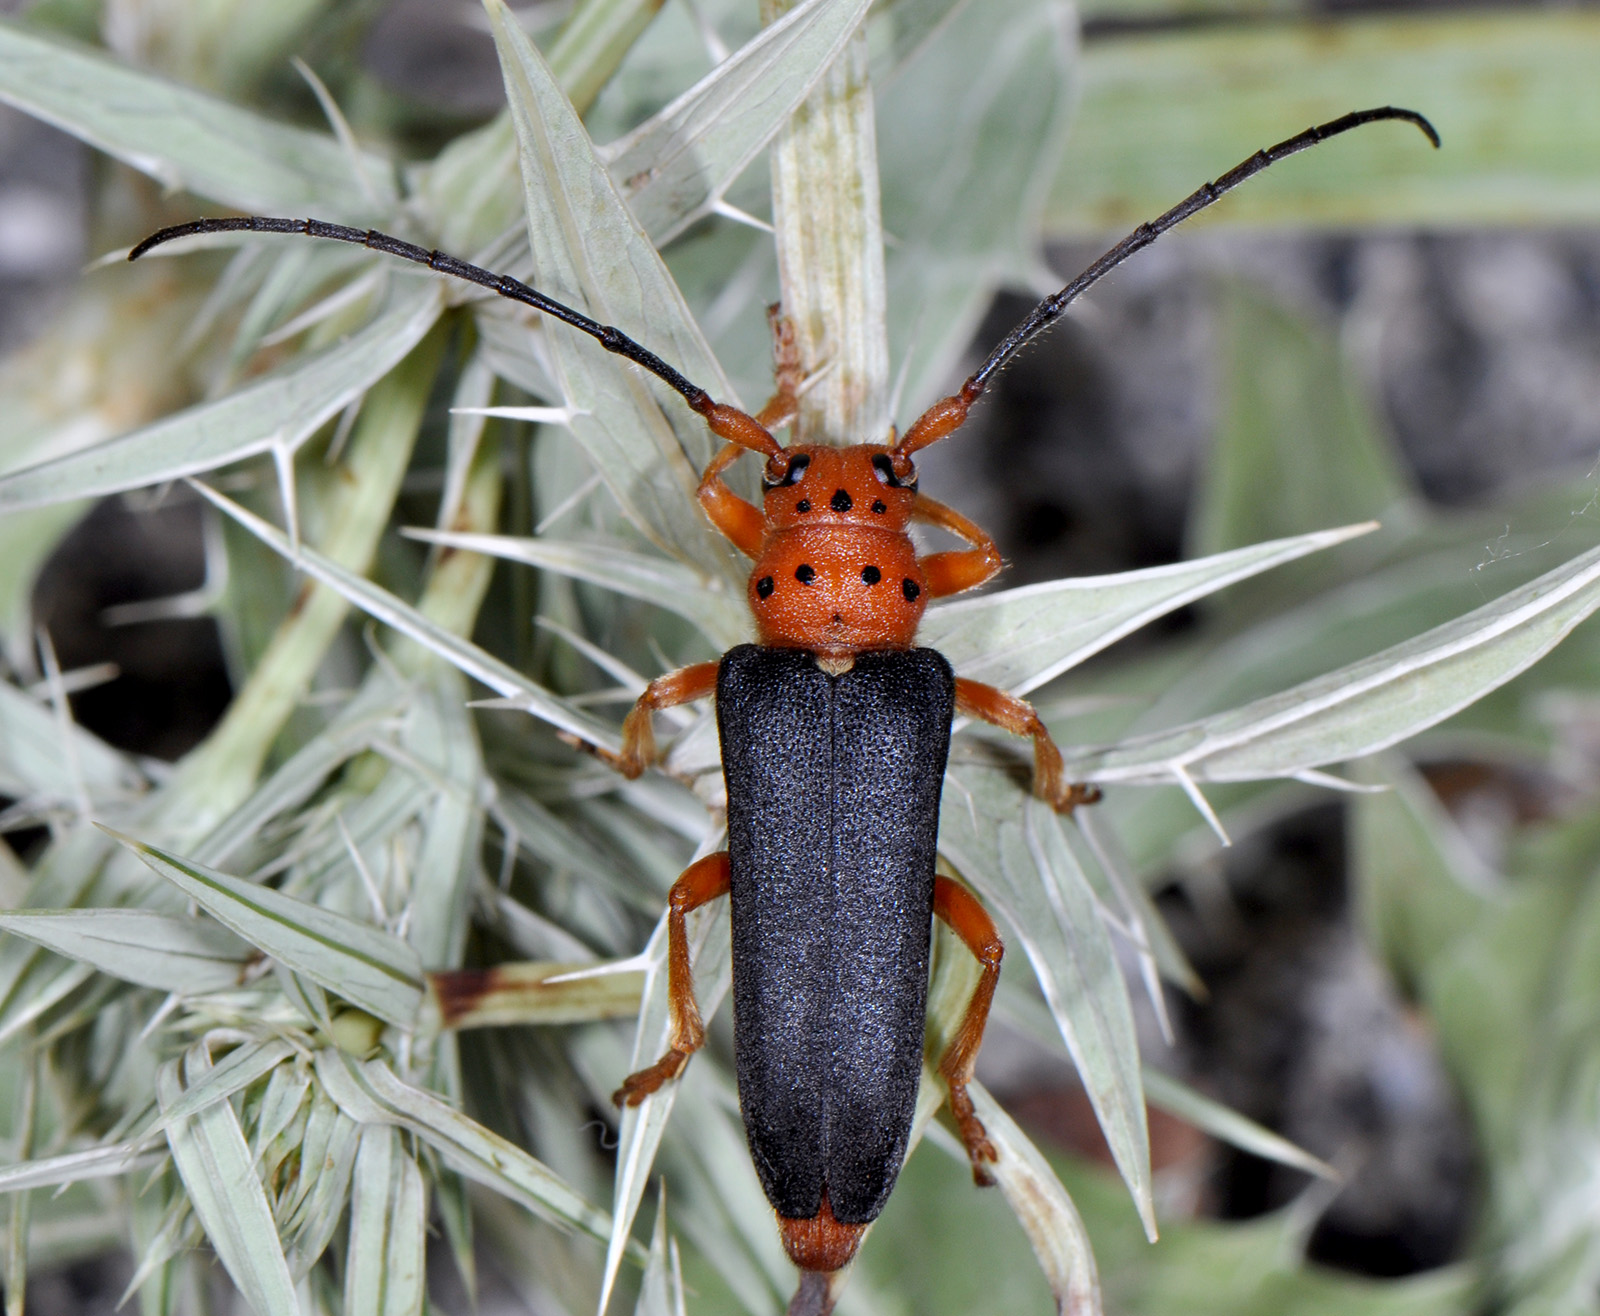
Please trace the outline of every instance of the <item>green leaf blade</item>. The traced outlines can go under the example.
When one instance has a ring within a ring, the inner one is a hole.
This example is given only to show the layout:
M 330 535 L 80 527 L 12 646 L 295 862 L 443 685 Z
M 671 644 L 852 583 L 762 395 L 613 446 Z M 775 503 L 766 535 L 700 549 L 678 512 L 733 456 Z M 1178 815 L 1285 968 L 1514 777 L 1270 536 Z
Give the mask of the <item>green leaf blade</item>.
M 106 442 L 0 477 L 0 511 L 114 493 L 181 478 L 277 449 L 292 451 L 390 371 L 424 336 L 442 313 L 442 297 L 436 281 L 406 289 L 386 312 L 338 346 L 214 401 L 197 406 Z
M 539 54 L 499 0 L 486 0 L 518 141 L 536 282 L 557 297 L 576 299 L 589 316 L 638 336 L 682 374 L 719 398 L 732 400 L 731 391 L 669 272 L 619 196 L 570 104 Z M 551 354 L 564 381 L 567 405 L 575 410 L 569 425 L 620 507 L 642 534 L 691 567 L 713 564 L 731 579 L 738 578 L 737 555 L 712 529 L 693 498 L 699 472 L 710 459 L 714 445 L 704 425 L 676 393 L 646 378 L 639 369 L 599 350 L 588 335 L 547 322 Z
M 918 642 L 940 650 L 965 676 L 1020 693 L 1036 688 L 1136 629 L 1177 608 L 1264 571 L 1372 531 L 1374 522 L 1263 543 L 1197 560 L 1112 575 L 1049 582 L 931 607 L 919 633 Z
M 304 974 L 357 1007 L 391 1023 L 406 1027 L 414 1023 L 422 998 L 421 966 L 409 945 L 371 925 L 189 861 L 155 847 L 111 833 L 158 874 L 173 884 L 241 937 L 287 967 Z
M 0 99 L 51 124 L 147 174 L 171 190 L 186 190 L 247 212 L 317 216 L 350 221 L 377 220 L 361 189 L 351 185 L 352 157 L 330 136 L 278 124 L 223 100 L 127 66 L 104 55 L 12 22 L 0 23 Z M 398 201 L 392 165 L 380 157 L 364 153 L 360 164 L 384 211 Z
M 88 909 L 84 910 L 20 910 L 0 915 L 0 929 L 19 935 L 60 954 L 137 985 L 180 994 L 198 994 L 238 986 L 252 949 L 226 928 L 199 920 L 134 909 Z
M 392 1124 L 406 1128 L 434 1148 L 444 1161 L 459 1173 L 519 1203 L 542 1218 L 604 1239 L 610 1231 L 610 1217 L 592 1206 L 543 1163 L 446 1104 L 437 1097 L 403 1082 L 380 1060 L 357 1063 L 336 1052 L 324 1050 L 317 1054 L 316 1071 L 325 1089 L 351 1119 L 363 1124 Z
M 217 1102 L 196 1116 L 175 1122 L 167 1131 L 168 1142 L 194 1211 L 227 1272 L 259 1316 L 299 1316 L 300 1307 L 272 1213 L 235 1112 L 227 1102 Z M 182 1096 L 185 1084 L 179 1077 L 179 1063 L 171 1062 L 158 1073 L 157 1096 L 163 1108 L 173 1106 Z M 211 1064 L 202 1045 L 188 1052 L 182 1066 L 186 1080 L 202 1079 Z
M 1008 773 L 973 764 L 953 764 L 948 774 L 941 812 L 940 850 L 991 905 L 1002 913 L 1023 947 L 1150 1238 L 1155 1236 L 1154 1198 L 1138 1045 L 1127 989 L 1092 889 L 1049 807 L 1021 793 Z
M 869 6 L 862 0 L 811 0 L 789 12 L 719 64 L 707 76 L 634 131 L 601 151 L 610 173 L 641 227 L 661 246 L 708 213 L 730 185 L 782 127 L 844 47 Z
M 1068 754 L 1066 771 L 1076 779 L 1151 783 L 1176 779 L 1234 781 L 1287 777 L 1382 750 L 1438 723 L 1530 667 L 1600 606 L 1600 550 L 1593 550 L 1479 608 L 1376 655 L 1236 709 L 1177 728 L 1131 740 L 1111 749 Z

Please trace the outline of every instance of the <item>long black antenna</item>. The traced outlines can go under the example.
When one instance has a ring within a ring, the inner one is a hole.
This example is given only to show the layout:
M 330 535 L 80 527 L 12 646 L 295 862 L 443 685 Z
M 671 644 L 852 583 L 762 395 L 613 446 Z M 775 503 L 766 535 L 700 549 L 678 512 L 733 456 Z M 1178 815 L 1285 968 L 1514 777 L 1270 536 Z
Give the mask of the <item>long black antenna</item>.
M 165 228 L 144 239 L 129 252 L 128 260 L 136 260 L 158 245 L 192 235 L 242 231 L 297 234 L 352 243 L 423 265 L 434 271 L 475 283 L 511 300 L 526 304 L 593 337 L 607 350 L 634 362 L 679 392 L 696 412 L 707 416 L 715 406 L 712 397 L 671 366 L 615 327 L 603 325 L 510 276 L 497 274 L 436 250 L 432 251 L 378 231 L 362 230 L 313 219 L 303 220 L 250 216 L 198 220 Z
M 1151 243 L 1168 230 L 1219 200 L 1225 193 L 1279 161 L 1347 131 L 1380 120 L 1401 120 L 1415 125 L 1437 149 L 1441 143 L 1437 131 L 1423 115 L 1406 109 L 1387 106 L 1350 113 L 1305 131 L 1248 158 L 1214 181 L 1207 183 L 1152 222 L 1145 222 L 1095 261 L 1062 290 L 1041 302 L 993 351 L 962 388 L 961 397 L 968 403 L 976 400 L 994 375 L 1006 366 L 1021 349 L 1060 318 L 1070 304 L 1108 272 Z

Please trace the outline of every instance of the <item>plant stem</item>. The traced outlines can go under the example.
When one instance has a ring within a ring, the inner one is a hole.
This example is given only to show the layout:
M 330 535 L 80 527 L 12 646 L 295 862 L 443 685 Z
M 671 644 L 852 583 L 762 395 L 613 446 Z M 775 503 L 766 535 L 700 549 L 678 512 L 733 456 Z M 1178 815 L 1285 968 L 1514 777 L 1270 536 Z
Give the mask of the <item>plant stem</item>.
M 794 441 L 837 443 L 883 441 L 888 431 L 889 368 L 886 286 L 873 102 L 865 36 L 858 32 L 781 133 L 771 151 L 773 208 L 783 309 L 794 326 L 806 375 L 824 374 L 802 394 Z M 795 6 L 790 0 L 762 0 L 762 19 L 768 24 Z

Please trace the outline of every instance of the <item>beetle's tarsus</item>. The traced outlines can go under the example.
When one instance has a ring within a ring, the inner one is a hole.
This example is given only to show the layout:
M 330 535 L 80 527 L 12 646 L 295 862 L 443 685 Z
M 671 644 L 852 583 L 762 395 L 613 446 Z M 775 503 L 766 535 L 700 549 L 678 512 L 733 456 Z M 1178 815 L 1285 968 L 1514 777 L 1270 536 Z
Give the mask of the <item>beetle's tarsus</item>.
M 626 752 L 618 753 L 566 731 L 559 731 L 555 734 L 561 742 L 578 751 L 596 758 L 630 780 L 636 779 L 643 774 L 647 765 L 632 758 Z
M 619 1107 L 640 1105 L 646 1097 L 657 1091 L 667 1083 L 680 1077 L 687 1065 L 689 1054 L 677 1049 L 670 1049 L 654 1065 L 629 1075 L 612 1096 L 613 1103 Z
M 1064 815 L 1070 816 L 1077 807 L 1091 805 L 1099 802 L 1102 798 L 1102 793 L 1098 787 L 1083 783 L 1069 783 L 1058 788 L 1053 797 L 1048 800 L 1056 810 Z
M 949 1096 L 951 1111 L 970 1159 L 975 1184 L 980 1187 L 994 1186 L 995 1179 L 985 1166 L 998 1162 L 999 1155 L 976 1111 L 964 1083 L 949 1081 Z

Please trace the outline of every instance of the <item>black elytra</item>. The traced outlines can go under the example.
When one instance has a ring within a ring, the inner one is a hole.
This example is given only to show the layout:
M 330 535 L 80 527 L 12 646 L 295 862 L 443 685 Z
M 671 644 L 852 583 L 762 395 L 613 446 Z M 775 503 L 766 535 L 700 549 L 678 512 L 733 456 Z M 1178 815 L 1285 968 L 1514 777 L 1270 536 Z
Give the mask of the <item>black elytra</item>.
M 781 1217 L 815 1218 L 825 1189 L 836 1220 L 860 1225 L 875 1219 L 890 1194 L 906 1151 L 921 1073 L 939 806 L 956 694 L 949 661 L 930 648 L 862 653 L 842 676 L 829 675 L 804 651 L 742 644 L 720 660 L 716 697 L 728 806 L 735 1054 L 740 1100 L 752 1158 L 768 1198 Z

